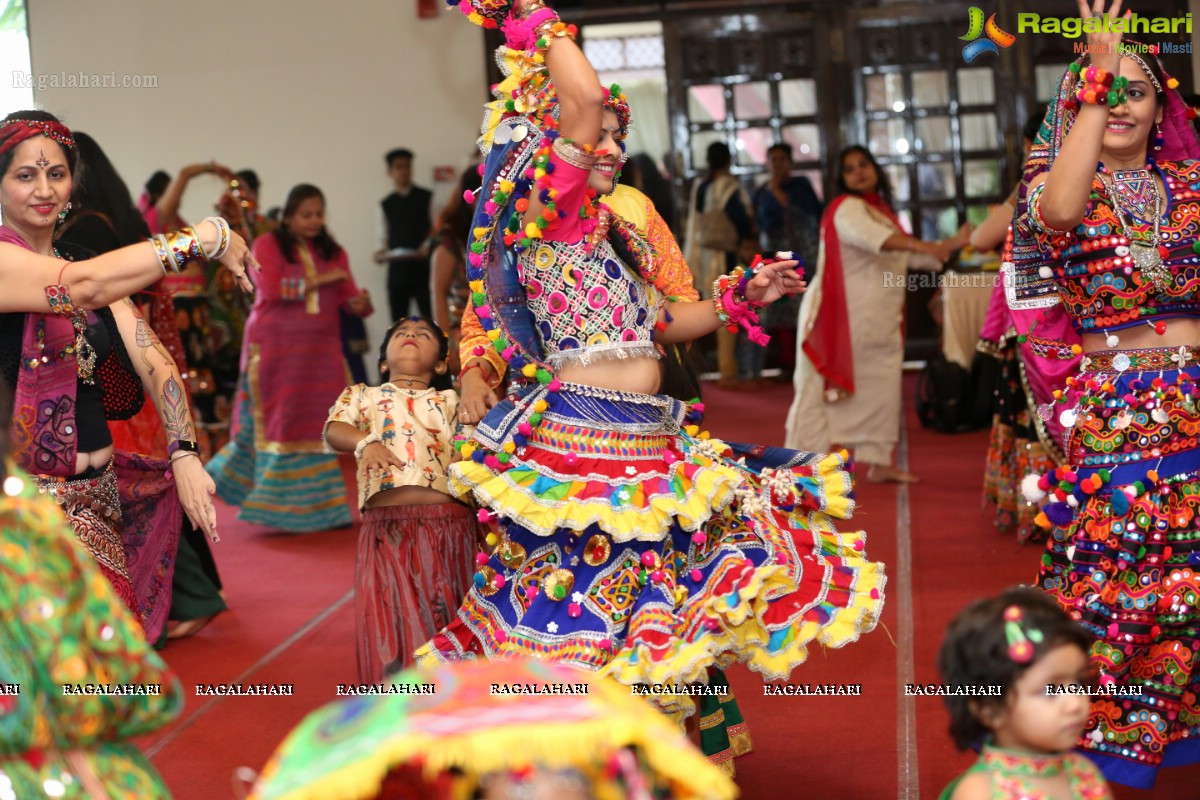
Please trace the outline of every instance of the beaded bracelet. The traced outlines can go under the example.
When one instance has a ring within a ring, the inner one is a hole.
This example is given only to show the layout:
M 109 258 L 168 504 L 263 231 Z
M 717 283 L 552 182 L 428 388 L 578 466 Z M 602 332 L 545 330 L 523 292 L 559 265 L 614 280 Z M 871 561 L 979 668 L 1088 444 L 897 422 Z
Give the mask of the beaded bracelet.
M 535 63 L 544 63 L 545 57 L 551 45 L 556 39 L 566 37 L 573 41 L 577 40 L 578 30 L 576 26 L 563 23 L 556 17 L 554 20 L 541 24 L 537 30 L 534 47 L 535 53 L 533 59 Z
M 381 437 L 377 434 L 372 433 L 367 435 L 356 444 L 354 454 L 356 461 L 361 460 L 366 447 L 373 443 L 382 442 Z

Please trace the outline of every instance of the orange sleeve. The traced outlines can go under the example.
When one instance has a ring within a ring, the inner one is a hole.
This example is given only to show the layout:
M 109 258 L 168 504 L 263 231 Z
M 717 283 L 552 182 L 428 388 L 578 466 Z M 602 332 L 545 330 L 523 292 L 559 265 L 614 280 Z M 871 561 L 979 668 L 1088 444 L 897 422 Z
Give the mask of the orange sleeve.
M 468 303 L 464 309 L 461 321 L 460 334 L 460 363 L 466 365 L 472 358 L 484 358 L 493 368 L 498 381 L 504 377 L 507 366 L 486 334 L 475 312 L 472 304 Z M 481 347 L 484 355 L 480 356 L 474 355 L 473 350 L 477 347 Z
M 658 273 L 663 279 L 663 286 L 668 295 L 676 296 L 683 301 L 697 301 L 701 298 L 693 283 L 692 274 L 676 241 L 665 221 L 651 203 L 647 200 L 646 208 L 647 214 L 646 228 L 642 235 L 652 247 L 659 262 Z

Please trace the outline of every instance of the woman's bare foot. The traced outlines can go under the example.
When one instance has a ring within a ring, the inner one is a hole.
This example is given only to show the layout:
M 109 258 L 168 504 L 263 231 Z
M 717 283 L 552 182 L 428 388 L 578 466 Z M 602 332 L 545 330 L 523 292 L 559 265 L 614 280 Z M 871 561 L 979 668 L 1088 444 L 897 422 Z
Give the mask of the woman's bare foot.
M 873 482 L 888 483 L 914 483 L 918 481 L 918 477 L 908 471 L 902 470 L 890 465 L 874 464 L 869 464 L 867 479 Z
M 197 633 L 211 621 L 218 614 L 213 614 L 204 617 L 176 622 L 172 622 L 168 624 L 167 635 L 167 639 L 179 639 L 191 637 Z

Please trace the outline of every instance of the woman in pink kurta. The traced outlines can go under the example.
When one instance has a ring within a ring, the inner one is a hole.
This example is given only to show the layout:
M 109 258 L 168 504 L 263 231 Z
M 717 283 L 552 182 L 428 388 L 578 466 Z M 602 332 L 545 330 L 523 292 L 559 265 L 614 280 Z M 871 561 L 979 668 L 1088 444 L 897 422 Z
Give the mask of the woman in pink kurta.
M 330 397 L 336 397 L 348 383 L 339 334 L 339 308 L 361 317 L 371 314 L 370 298 L 354 284 L 346 254 L 324 228 L 325 199 L 317 187 L 301 183 L 289 192 L 279 229 L 254 241 L 254 253 L 263 267 L 254 304 L 245 328 L 238 395 L 230 442 L 208 465 L 222 500 L 241 507 L 238 519 L 280 530 L 304 533 L 347 525 L 352 521 L 337 457 L 324 450 L 321 438 Z

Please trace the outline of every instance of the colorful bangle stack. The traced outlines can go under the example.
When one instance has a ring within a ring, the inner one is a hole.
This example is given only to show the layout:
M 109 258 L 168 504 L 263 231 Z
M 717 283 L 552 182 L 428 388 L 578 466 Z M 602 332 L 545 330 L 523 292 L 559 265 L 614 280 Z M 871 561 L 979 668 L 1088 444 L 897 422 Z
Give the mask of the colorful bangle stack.
M 553 19 L 542 23 L 536 30 L 536 40 L 534 44 L 535 54 L 533 58 L 535 63 L 543 63 L 551 45 L 556 39 L 566 37 L 573 41 L 577 40 L 578 30 L 576 26 L 563 23 L 556 15 Z
M 159 234 L 151 237 L 149 241 L 153 245 L 163 267 L 164 275 L 174 272 L 179 274 L 192 265 L 203 266 L 208 259 L 193 229 L 188 226 L 180 230 L 167 234 Z
M 552 147 L 553 151 L 563 162 L 576 167 L 590 171 L 594 165 L 596 158 L 595 152 L 589 147 L 580 147 L 571 140 L 564 137 L 559 137 L 554 140 Z
M 720 323 L 732 333 L 736 333 L 739 328 L 744 329 L 752 342 L 764 346 L 769 342 L 769 338 L 761 329 L 756 309 L 761 308 L 762 304 L 751 301 L 745 295 L 746 286 L 752 276 L 751 272 L 739 266 L 730 274 L 719 277 L 714 281 L 711 291 L 715 312 Z
M 1106 105 L 1113 107 L 1126 101 L 1125 88 L 1128 84 L 1128 80 L 1092 66 L 1080 69 L 1078 65 L 1073 65 L 1072 71 L 1080 75 L 1081 79 L 1076 88 L 1075 98 L 1080 104 Z

